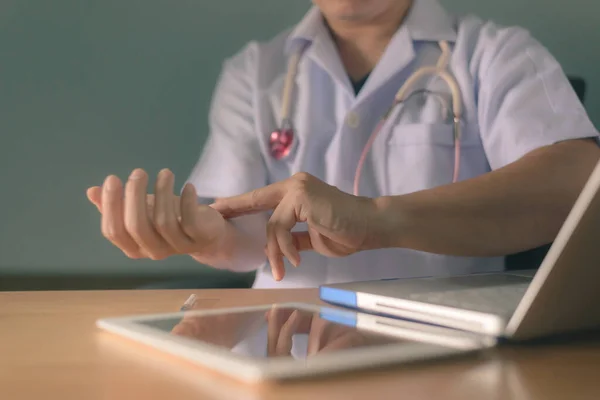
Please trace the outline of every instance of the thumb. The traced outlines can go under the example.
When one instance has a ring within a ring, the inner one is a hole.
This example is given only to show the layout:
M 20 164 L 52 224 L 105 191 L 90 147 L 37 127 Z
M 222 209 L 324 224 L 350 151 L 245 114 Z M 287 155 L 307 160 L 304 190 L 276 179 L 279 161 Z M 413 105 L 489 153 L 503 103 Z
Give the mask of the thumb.
M 313 248 L 310 236 L 308 232 L 292 232 L 291 231 L 295 246 L 296 247 L 298 251 L 306 251 L 313 250 Z
M 341 230 L 337 229 L 312 221 L 310 223 L 312 228 L 316 231 L 322 236 L 346 248 L 356 251 L 360 249 L 362 245 L 364 240 L 362 240 L 363 235 L 351 231 L 353 230 Z
M 90 202 L 96 206 L 99 212 L 102 212 L 101 199 L 102 188 L 99 186 L 95 186 L 89 188 L 86 193 L 88 198 Z

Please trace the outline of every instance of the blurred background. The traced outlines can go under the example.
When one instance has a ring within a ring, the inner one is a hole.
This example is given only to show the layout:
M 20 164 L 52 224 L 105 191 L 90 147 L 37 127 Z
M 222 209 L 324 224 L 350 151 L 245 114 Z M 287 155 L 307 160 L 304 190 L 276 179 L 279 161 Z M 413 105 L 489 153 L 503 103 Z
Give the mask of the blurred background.
M 266 40 L 300 20 L 310 5 L 310 1 L 246 0 L 0 0 L 0 243 L 0 290 L 130 288 L 172 282 L 191 282 L 209 287 L 249 287 L 253 275 L 221 272 L 204 267 L 183 256 L 160 261 L 129 260 L 101 236 L 98 211 L 86 200 L 85 192 L 88 186 L 101 184 L 106 175 L 113 173 L 125 179 L 133 168 L 143 167 L 153 176 L 164 166 L 173 169 L 180 187 L 198 158 L 207 134 L 207 110 L 223 60 L 238 51 L 250 39 Z M 596 126 L 600 126 L 600 62 L 598 18 L 600 3 L 587 0 L 482 0 L 441 0 L 446 8 L 457 13 L 471 13 L 503 23 L 524 26 L 554 54 L 569 75 L 584 78 L 587 86 L 586 107 Z

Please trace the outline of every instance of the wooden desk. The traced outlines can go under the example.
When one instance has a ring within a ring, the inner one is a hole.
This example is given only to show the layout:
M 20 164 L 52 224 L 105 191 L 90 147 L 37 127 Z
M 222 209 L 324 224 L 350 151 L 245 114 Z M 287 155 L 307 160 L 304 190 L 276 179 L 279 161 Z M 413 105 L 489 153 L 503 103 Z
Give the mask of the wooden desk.
M 27 292 L 0 293 L 0 399 L 145 399 L 353 399 L 361 398 L 378 399 L 516 399 L 600 399 L 600 336 L 577 341 L 548 343 L 531 346 L 505 346 L 484 357 L 467 357 L 385 370 L 344 374 L 321 379 L 266 386 L 248 386 L 217 375 L 189 363 L 98 330 L 93 323 L 100 317 L 144 313 L 170 312 L 177 309 L 190 293 L 187 289 L 170 291 Z M 313 290 L 207 290 L 196 292 L 201 306 L 208 308 L 263 304 L 286 301 L 317 302 L 317 292 Z

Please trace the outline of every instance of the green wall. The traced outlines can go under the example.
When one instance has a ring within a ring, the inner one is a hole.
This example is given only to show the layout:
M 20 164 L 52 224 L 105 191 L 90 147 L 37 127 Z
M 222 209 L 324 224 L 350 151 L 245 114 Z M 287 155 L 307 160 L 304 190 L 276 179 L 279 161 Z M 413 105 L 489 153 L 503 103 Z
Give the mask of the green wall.
M 158 262 L 127 260 L 100 235 L 98 214 L 84 197 L 87 186 L 101 183 L 106 174 L 115 173 L 124 178 L 134 167 L 144 167 L 153 175 L 164 167 L 171 167 L 181 185 L 197 158 L 206 135 L 206 111 L 222 60 L 235 52 L 251 38 L 266 39 L 298 20 L 309 6 L 309 1 L 241 0 L 202 1 L 198 0 L 3 0 L 0 5 L 0 181 L 2 188 L 0 199 L 0 274 L 29 273 L 160 273 L 176 275 L 198 271 L 198 266 L 184 256 Z M 600 52 L 591 50 L 600 40 L 597 18 L 600 13 L 600 5 L 586 0 L 572 0 L 567 10 L 565 2 L 558 0 L 498 1 L 446 0 L 447 7 L 494 17 L 505 23 L 516 23 L 529 27 L 561 61 L 567 72 L 584 76 L 590 85 L 588 106 L 596 124 L 600 124 Z M 267 9 L 279 18 L 266 17 Z

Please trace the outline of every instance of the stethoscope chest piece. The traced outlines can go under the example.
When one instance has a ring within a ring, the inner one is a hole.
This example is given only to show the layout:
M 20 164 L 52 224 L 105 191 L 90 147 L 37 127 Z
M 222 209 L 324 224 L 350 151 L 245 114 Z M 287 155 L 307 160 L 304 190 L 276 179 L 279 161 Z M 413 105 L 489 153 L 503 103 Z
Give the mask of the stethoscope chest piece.
M 269 141 L 269 149 L 272 157 L 277 160 L 280 160 L 287 157 L 290 153 L 293 146 L 294 138 L 294 132 L 292 127 L 290 123 L 284 123 L 281 128 L 274 131 L 270 134 Z

